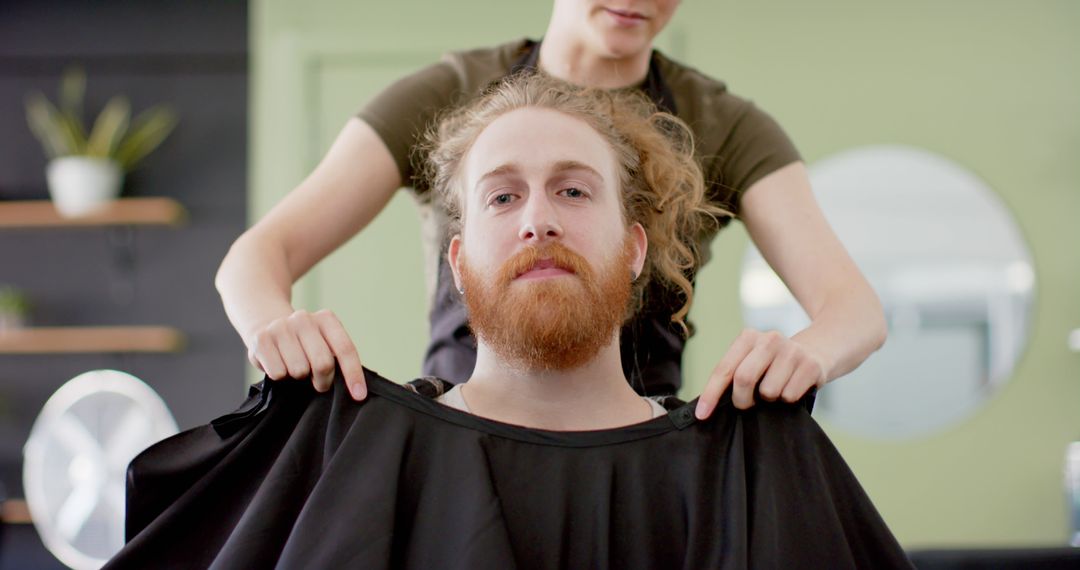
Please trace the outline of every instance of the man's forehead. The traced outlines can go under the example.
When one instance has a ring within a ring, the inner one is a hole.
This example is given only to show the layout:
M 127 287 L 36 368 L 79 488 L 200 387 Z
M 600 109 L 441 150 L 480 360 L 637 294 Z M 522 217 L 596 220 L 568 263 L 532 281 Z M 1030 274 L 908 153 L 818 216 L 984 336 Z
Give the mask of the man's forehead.
M 607 141 L 589 125 L 583 121 L 560 112 L 547 109 L 526 108 L 513 111 L 498 118 L 482 131 L 472 147 L 466 161 L 467 177 L 472 187 L 483 178 L 501 174 L 548 173 L 577 169 L 594 172 L 605 180 L 614 174 L 614 154 Z

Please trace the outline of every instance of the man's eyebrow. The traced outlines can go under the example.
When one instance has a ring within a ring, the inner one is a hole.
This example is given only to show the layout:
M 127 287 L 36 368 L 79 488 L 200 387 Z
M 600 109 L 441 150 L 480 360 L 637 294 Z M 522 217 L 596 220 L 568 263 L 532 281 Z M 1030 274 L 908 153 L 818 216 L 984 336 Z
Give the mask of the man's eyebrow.
M 604 177 L 595 169 L 584 163 L 573 160 L 563 160 L 555 163 L 551 168 L 551 172 L 556 173 L 560 173 L 577 170 L 582 171 L 603 181 Z M 516 175 L 520 173 L 520 169 L 517 164 L 512 163 L 508 163 L 499 166 L 483 174 L 477 181 L 476 186 L 480 186 L 486 179 L 510 175 Z
M 602 181 L 604 180 L 604 177 L 596 170 L 586 164 L 576 161 L 569 160 L 565 161 L 559 161 L 552 168 L 553 172 L 561 173 L 562 172 L 574 170 L 583 170 Z
M 507 175 L 512 175 L 517 174 L 520 170 L 515 164 L 511 163 L 501 165 L 489 171 L 480 177 L 477 181 L 476 186 L 480 186 L 486 179 Z

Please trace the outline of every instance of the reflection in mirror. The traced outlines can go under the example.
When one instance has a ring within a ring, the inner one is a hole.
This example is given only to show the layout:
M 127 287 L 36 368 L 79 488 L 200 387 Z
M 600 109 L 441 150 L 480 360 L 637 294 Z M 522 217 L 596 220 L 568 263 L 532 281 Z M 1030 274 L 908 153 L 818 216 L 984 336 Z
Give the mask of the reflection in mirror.
M 870 438 L 895 439 L 927 435 L 960 421 L 974 411 L 1010 377 L 1028 337 L 1035 278 L 1030 254 L 1012 215 L 988 186 L 961 166 L 928 151 L 902 146 L 869 146 L 842 152 L 810 166 L 812 186 L 828 221 L 880 297 L 890 326 L 887 344 L 852 373 L 820 390 L 814 413 L 843 431 Z M 808 326 L 810 319 L 752 245 L 745 256 L 740 288 L 746 326 L 791 335 Z

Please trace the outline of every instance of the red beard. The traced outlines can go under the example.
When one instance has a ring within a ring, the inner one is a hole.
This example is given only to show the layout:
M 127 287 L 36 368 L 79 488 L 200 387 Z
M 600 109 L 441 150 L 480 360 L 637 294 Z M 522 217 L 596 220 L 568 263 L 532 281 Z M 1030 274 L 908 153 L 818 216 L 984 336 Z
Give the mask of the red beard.
M 463 253 L 461 260 L 461 276 L 470 325 L 475 335 L 489 345 L 496 354 L 530 370 L 569 370 L 585 364 L 614 339 L 623 322 L 631 293 L 630 261 L 633 255 L 632 242 L 628 239 L 621 253 L 599 272 L 595 271 L 584 258 L 557 241 L 541 247 L 527 247 L 505 262 L 492 279 L 485 279 L 471 271 Z M 555 278 L 514 280 L 520 275 L 532 269 L 540 259 L 551 259 L 555 266 L 575 274 Z

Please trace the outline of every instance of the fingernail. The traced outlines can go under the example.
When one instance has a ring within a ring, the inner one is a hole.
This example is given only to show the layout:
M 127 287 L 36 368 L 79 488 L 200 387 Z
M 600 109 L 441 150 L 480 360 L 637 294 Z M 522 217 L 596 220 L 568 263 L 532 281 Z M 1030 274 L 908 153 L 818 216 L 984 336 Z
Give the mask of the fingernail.
M 698 419 L 705 419 L 708 415 L 708 406 L 703 402 L 699 401 L 698 406 L 697 404 L 695 414 Z
M 365 396 L 365 392 L 362 386 L 358 384 L 354 384 L 350 389 L 351 394 L 355 400 L 362 400 Z

